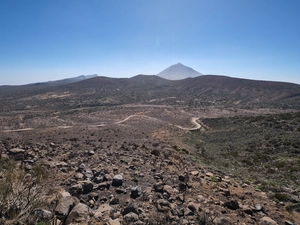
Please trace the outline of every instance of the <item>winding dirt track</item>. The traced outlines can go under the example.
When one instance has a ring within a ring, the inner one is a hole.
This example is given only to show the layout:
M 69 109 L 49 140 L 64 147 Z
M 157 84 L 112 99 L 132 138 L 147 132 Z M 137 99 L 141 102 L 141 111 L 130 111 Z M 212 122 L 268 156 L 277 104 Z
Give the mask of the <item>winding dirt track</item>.
M 135 115 L 131 115 L 124 119 L 120 121 L 113 123 L 115 125 L 123 123 L 134 117 L 137 117 L 144 118 L 152 120 L 163 123 L 168 123 L 168 125 L 174 126 L 180 129 L 190 131 L 197 130 L 201 128 L 202 126 L 196 121 L 200 118 L 194 117 L 191 119 L 191 123 L 195 125 L 195 127 L 191 128 L 184 127 L 170 123 L 167 122 L 156 118 L 143 115 L 139 115 L 133 114 Z M 8 130 L 1 131 L 4 132 L 15 132 L 30 131 L 35 129 L 33 128 L 26 128 L 22 129 Z M 53 128 L 67 129 L 75 126 L 60 126 L 56 127 Z M 99 127 L 103 127 L 108 125 L 106 124 L 101 124 L 99 125 L 90 125 L 88 126 Z

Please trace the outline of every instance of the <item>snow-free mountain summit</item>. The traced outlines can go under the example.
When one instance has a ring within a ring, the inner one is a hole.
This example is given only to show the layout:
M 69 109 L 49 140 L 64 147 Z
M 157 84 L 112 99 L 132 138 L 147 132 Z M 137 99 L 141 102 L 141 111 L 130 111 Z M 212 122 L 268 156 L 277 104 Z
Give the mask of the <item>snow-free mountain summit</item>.
M 180 80 L 188 78 L 192 78 L 194 77 L 201 76 L 202 74 L 189 67 L 186 66 L 180 63 L 178 63 L 169 67 L 161 72 L 157 74 L 157 76 L 170 80 Z

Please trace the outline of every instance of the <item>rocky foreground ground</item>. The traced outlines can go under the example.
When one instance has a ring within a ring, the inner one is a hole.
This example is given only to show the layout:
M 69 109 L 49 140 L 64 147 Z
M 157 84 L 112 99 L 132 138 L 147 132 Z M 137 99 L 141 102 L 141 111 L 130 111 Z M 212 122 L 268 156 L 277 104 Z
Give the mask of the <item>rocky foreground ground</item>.
M 128 224 L 256 224 L 264 225 L 287 224 L 299 224 L 299 214 L 287 209 L 285 203 L 271 201 L 265 193 L 254 189 L 251 185 L 243 184 L 229 174 L 224 174 L 220 171 L 215 171 L 188 159 L 171 143 L 152 138 L 157 134 L 155 125 L 150 132 L 145 133 L 133 128 L 136 124 L 128 125 L 124 124 L 111 127 L 64 129 L 53 129 L 7 133 L 3 135 L 0 145 L 2 159 L 12 158 L 19 162 L 15 165 L 25 170 L 27 174 L 31 174 L 35 164 L 39 164 L 49 172 L 52 181 L 42 188 L 55 187 L 56 192 L 46 196 L 52 207 L 42 207 L 35 211 L 37 221 L 55 224 L 105 224 L 109 225 Z

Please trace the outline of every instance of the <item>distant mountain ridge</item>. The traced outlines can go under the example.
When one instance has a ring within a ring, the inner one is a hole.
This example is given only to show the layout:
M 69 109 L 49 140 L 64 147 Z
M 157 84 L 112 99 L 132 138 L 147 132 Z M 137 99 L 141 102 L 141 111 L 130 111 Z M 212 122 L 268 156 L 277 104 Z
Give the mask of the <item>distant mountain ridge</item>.
M 93 78 L 98 76 L 97 74 L 94 74 L 90 75 L 82 75 L 75 77 L 62 79 L 60 80 L 51 81 L 41 82 L 30 84 L 27 85 L 46 85 L 44 84 L 48 85 L 50 84 L 51 85 L 59 85 L 72 83 L 77 82 L 88 79 Z
M 188 67 L 180 63 L 178 63 L 169 67 L 157 74 L 157 76 L 170 80 L 180 80 L 188 78 L 191 78 L 203 75 L 190 67 Z
M 81 76 L 57 81 L 18 86 L 4 86 L 0 87 L 0 98 L 8 100 L 12 96 L 17 99 L 21 96 L 29 97 L 49 93 L 57 93 L 63 95 L 68 92 L 72 98 L 62 101 L 62 107 L 67 106 L 66 102 L 70 101 L 72 105 L 80 100 L 80 105 L 87 106 L 111 105 L 124 104 L 169 104 L 173 105 L 180 104 L 186 104 L 192 106 L 200 106 L 223 105 L 234 107 L 242 104 L 244 108 L 250 105 L 263 107 L 267 104 L 275 104 L 275 102 L 285 101 L 285 103 L 276 103 L 278 107 L 289 107 L 296 104 L 300 110 L 300 85 L 286 82 L 264 81 L 235 78 L 217 75 L 203 75 L 194 70 L 179 63 L 168 68 L 157 75 L 139 75 L 129 78 L 114 78 L 94 75 L 86 76 Z M 161 74 L 175 74 L 188 75 L 189 78 L 176 80 L 172 80 L 160 77 Z M 59 104 L 57 99 L 53 99 L 53 105 Z
M 88 79 L 94 78 L 98 76 L 97 74 L 94 74 L 90 75 L 82 75 L 75 77 L 62 79 L 60 80 L 41 82 L 33 83 L 22 85 L 6 85 L 0 86 L 0 93 L 1 95 L 13 93 L 25 93 L 37 91 L 42 90 L 47 90 L 50 88 L 56 88 L 54 87 L 65 85 L 82 81 Z

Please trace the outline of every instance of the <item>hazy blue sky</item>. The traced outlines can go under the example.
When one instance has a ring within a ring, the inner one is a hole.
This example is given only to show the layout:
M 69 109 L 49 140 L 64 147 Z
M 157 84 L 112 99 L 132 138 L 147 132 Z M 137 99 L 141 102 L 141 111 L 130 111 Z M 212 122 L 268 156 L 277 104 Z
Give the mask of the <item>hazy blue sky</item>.
M 300 0 L 116 0 L 0 0 L 0 84 L 20 84 L 41 81 L 53 80 L 85 74 L 94 74 L 117 77 L 130 77 L 141 73 L 146 74 L 156 74 L 171 65 L 180 62 L 204 74 L 220 74 L 251 79 L 276 80 L 300 83 Z

